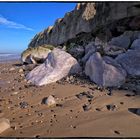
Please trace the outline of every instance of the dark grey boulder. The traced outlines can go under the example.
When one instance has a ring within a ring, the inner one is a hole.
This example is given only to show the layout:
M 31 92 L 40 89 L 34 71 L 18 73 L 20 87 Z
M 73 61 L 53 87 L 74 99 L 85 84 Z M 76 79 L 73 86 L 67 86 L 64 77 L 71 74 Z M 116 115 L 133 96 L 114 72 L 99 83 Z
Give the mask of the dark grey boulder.
M 125 49 L 128 49 L 131 42 L 130 37 L 123 35 L 120 36 L 112 38 L 110 42 L 108 43 L 111 45 L 115 45 L 121 47 Z
M 121 67 L 116 61 L 109 57 L 106 57 L 102 58 L 100 54 L 100 53 L 97 52 L 95 53 L 91 56 L 90 57 L 85 66 L 85 73 L 91 80 L 92 81 L 96 83 L 97 85 L 105 87 L 118 87 L 124 83 L 125 81 L 126 74 L 125 70 L 121 68 Z
M 140 51 L 134 50 L 130 50 L 125 53 L 119 55 L 116 59 L 117 62 L 122 65 L 122 66 L 126 71 L 129 75 L 134 76 L 140 76 Z
M 131 46 L 131 49 L 138 50 L 140 50 L 140 39 L 135 39 L 137 40 L 134 40 Z

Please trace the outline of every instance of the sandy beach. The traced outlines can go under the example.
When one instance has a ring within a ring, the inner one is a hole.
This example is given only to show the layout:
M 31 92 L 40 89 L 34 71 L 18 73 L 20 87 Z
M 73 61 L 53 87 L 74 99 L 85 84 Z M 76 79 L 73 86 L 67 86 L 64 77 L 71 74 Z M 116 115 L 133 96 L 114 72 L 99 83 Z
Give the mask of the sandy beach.
M 16 62 L 6 63 L 0 64 L 0 118 L 4 118 L 9 119 L 10 123 L 10 128 L 0 134 L 1 138 L 49 138 L 84 137 L 96 137 L 100 138 L 103 137 L 112 138 L 119 137 L 124 138 L 129 137 L 136 138 L 140 137 L 140 117 L 137 110 L 140 106 L 140 98 L 139 91 L 129 90 L 125 84 L 125 88 L 115 89 L 111 90 L 104 89 L 100 89 L 94 84 L 89 81 L 79 77 L 68 77 L 56 83 L 51 84 L 44 86 L 39 87 L 29 84 L 25 79 L 25 67 L 20 64 L 17 60 Z M 44 105 L 42 100 L 50 95 L 52 95 L 56 101 L 56 105 L 48 107 L 45 103 Z M 139 80 L 136 81 L 139 83 Z

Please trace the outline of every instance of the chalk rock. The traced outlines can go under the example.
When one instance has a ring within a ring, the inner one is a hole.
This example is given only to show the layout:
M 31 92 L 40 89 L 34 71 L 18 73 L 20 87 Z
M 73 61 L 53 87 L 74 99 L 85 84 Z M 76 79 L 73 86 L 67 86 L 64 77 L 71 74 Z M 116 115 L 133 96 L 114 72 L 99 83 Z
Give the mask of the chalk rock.
M 0 120 L 0 134 L 9 128 L 10 128 L 10 123 L 8 119 L 2 118 Z
M 24 51 L 21 55 L 21 59 L 22 63 L 26 63 L 30 64 L 34 63 L 33 64 L 39 63 L 43 63 L 45 60 L 49 52 L 51 52 L 52 49 L 53 51 L 54 46 L 50 45 L 45 45 L 47 44 L 40 46 L 36 48 L 37 47 L 31 48 L 29 48 Z
M 102 58 L 100 54 L 100 53 L 97 52 L 93 54 L 86 63 L 85 68 L 85 74 L 90 77 L 91 81 L 95 82 L 97 85 L 107 87 L 113 87 L 122 85 L 125 81 L 126 73 L 116 61 L 109 57 L 106 57 Z
M 81 72 L 81 68 L 78 63 L 76 59 L 74 58 L 69 54 L 62 50 L 56 48 L 50 53 L 49 53 L 47 58 L 45 62 L 42 64 L 38 66 L 34 69 L 26 76 L 27 80 L 32 83 L 36 85 L 41 86 L 43 85 L 52 83 L 57 81 L 68 75 L 70 72 L 74 72 L 79 73 L 80 70 Z

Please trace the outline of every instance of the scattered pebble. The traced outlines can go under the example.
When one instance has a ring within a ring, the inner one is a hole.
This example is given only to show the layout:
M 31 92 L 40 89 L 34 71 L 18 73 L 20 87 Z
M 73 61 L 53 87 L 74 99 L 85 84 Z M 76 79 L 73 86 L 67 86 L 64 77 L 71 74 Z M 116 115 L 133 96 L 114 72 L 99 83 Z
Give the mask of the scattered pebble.
M 136 95 L 134 94 L 125 94 L 125 96 L 129 97 L 134 96 Z
M 75 129 L 76 127 L 77 126 L 70 125 L 70 127 Z
M 112 96 L 113 95 L 112 90 L 112 88 L 108 88 L 108 92 L 107 95 Z
M 94 98 L 93 97 L 93 95 L 90 95 L 92 94 L 88 91 L 86 92 L 82 92 L 76 95 L 77 98 L 82 99 L 84 96 L 90 99 Z
M 101 111 L 101 109 L 100 108 L 96 108 L 96 111 Z
M 17 95 L 19 93 L 17 92 L 13 92 L 12 95 Z
M 114 133 L 120 135 L 120 132 L 116 130 L 115 129 Z
M 14 130 L 17 130 L 17 127 L 16 126 L 12 126 L 10 127 Z
M 43 116 L 43 113 L 38 113 L 39 118 L 40 117 Z
M 22 90 L 21 86 L 20 88 L 19 86 L 19 90 Z
M 112 104 L 110 105 L 106 105 L 106 108 L 111 111 L 114 111 L 116 109 L 116 105 Z
M 123 103 L 125 102 L 120 102 L 121 105 L 125 104 Z
M 91 108 L 91 106 L 90 105 L 86 105 L 86 103 L 83 107 L 84 112 L 85 111 L 89 111 Z
M 40 138 L 40 135 L 36 135 L 35 138 Z
M 13 67 L 8 70 L 10 71 L 14 71 L 16 69 Z
M 56 104 L 56 102 L 53 96 L 51 95 L 48 97 L 43 99 L 42 102 L 43 103 L 49 106 L 52 106 Z
M 20 74 L 21 77 L 24 77 L 24 74 Z
M 28 107 L 28 103 L 24 101 L 25 102 L 20 102 L 19 104 L 21 109 L 22 108 L 23 109 Z
M 22 73 L 23 71 L 23 69 L 19 69 L 19 73 Z
M 63 107 L 63 105 L 61 104 L 56 104 L 57 107 Z

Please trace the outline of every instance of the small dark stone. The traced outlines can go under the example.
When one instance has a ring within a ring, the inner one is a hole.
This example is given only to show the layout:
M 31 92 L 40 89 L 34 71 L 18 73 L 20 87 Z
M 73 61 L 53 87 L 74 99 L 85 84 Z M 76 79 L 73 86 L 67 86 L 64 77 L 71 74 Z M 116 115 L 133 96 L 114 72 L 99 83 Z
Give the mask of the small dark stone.
M 102 92 L 104 89 L 103 87 L 99 86 L 98 87 L 97 85 L 96 90 L 98 90 Z
M 125 94 L 125 96 L 130 97 L 135 95 Z
M 125 104 L 123 103 L 125 102 L 120 102 L 121 105 Z
M 91 89 L 93 91 L 96 89 L 92 87 L 88 88 Z
M 34 108 L 34 106 L 31 106 L 31 108 Z
M 133 92 L 133 93 L 137 94 L 137 91 L 136 90 L 132 90 Z
M 112 105 L 106 105 L 107 109 L 113 111 L 115 111 L 113 110 L 117 107 L 116 106 L 111 104 Z
M 23 109 L 28 107 L 28 103 L 26 102 L 20 102 L 19 106 L 20 104 L 20 108 L 22 108 Z
M 63 105 L 61 104 L 56 104 L 56 107 L 63 107 Z
M 24 88 L 28 88 L 28 86 L 26 85 L 24 85 Z
M 38 113 L 38 117 L 39 115 L 40 117 L 43 116 L 43 113 Z
M 21 132 L 20 130 L 20 134 L 23 134 L 22 130 Z
M 20 128 L 23 128 L 23 126 L 20 126 Z
M 54 112 L 54 110 L 49 110 L 52 112 Z
M 76 95 L 77 98 L 81 99 L 85 96 L 88 98 L 92 99 L 93 98 L 93 94 L 92 96 L 91 94 L 88 90 L 87 92 L 82 92 Z
M 14 130 L 16 130 L 16 126 L 12 126 L 10 127 Z
M 113 95 L 112 90 L 112 88 L 108 88 L 108 92 L 107 95 L 112 96 Z
M 84 112 L 85 111 L 89 111 L 91 108 L 91 106 L 90 105 L 86 105 L 86 103 L 83 107 Z
M 120 135 L 120 132 L 116 130 L 113 132 L 117 134 Z
M 101 109 L 97 108 L 96 107 L 96 111 L 101 111 Z
M 40 135 L 36 135 L 35 138 L 40 138 Z

